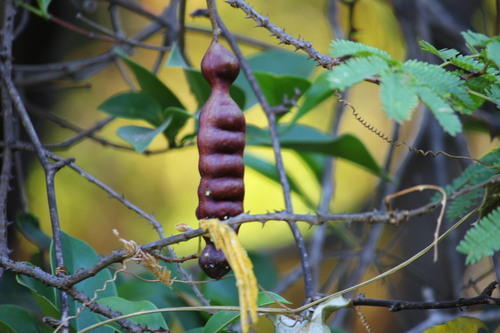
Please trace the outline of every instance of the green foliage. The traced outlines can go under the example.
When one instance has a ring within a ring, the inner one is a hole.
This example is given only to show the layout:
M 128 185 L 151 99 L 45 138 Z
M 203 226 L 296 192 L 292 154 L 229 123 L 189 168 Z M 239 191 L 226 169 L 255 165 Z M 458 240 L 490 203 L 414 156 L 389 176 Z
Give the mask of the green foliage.
M 488 42 L 492 40 L 492 39 L 485 35 L 480 33 L 474 32 L 469 30 L 461 33 L 465 41 L 467 46 L 474 48 L 474 47 L 478 47 L 485 46 Z
M 253 56 L 249 57 L 248 62 L 251 68 L 256 72 L 264 72 L 277 75 L 290 75 L 305 78 L 309 77 L 316 66 L 315 62 L 313 60 L 309 59 L 305 55 L 280 49 L 281 50 L 270 50 L 259 53 Z
M 194 69 L 189 68 L 184 70 L 184 72 L 188 81 L 190 88 L 198 103 L 198 108 L 201 108 L 209 98 L 211 90 L 210 86 L 203 76 L 201 72 Z M 230 94 L 233 99 L 236 103 L 241 109 L 245 109 L 246 103 L 246 96 L 244 90 L 234 83 L 230 88 Z
M 370 172 L 381 177 L 386 177 L 382 170 L 370 153 L 359 139 L 351 135 L 347 134 L 340 136 L 334 138 L 311 127 L 298 124 L 294 126 L 289 126 L 283 125 L 278 127 L 279 136 L 280 142 L 283 148 L 291 149 L 298 152 L 319 153 L 326 155 L 338 157 L 345 159 L 358 165 Z M 247 128 L 247 145 L 271 146 L 271 140 L 267 130 L 261 129 L 250 124 Z
M 126 119 L 140 119 L 146 121 L 153 126 L 157 126 L 163 122 L 162 108 L 158 102 L 150 95 L 143 92 L 126 92 L 115 95 L 108 99 L 98 107 L 98 109 L 111 115 Z
M 270 106 L 276 106 L 282 104 L 286 99 L 290 99 L 296 97 L 300 97 L 311 85 L 309 81 L 303 78 L 294 76 L 284 76 L 267 73 L 255 73 L 255 76 L 265 96 L 267 101 Z
M 184 126 L 188 118 L 185 114 L 177 112 L 173 113 L 163 111 L 171 108 L 175 108 L 185 110 L 184 106 L 170 89 L 165 85 L 152 73 L 125 55 L 118 52 L 133 73 L 141 89 L 140 94 L 131 92 L 114 96 L 106 101 L 99 107 L 102 111 L 125 118 L 142 119 L 157 127 L 164 123 L 167 119 L 167 115 L 172 118 L 165 129 L 162 131 L 169 143 L 170 147 L 177 147 L 177 136 L 179 132 Z M 146 107 L 146 111 L 140 110 L 143 102 Z M 144 95 L 148 95 L 147 99 Z
M 51 16 L 48 12 L 48 8 L 52 1 L 53 0 L 37 0 L 37 3 L 38 7 L 34 6 L 30 4 L 24 0 L 15 0 L 15 4 L 36 15 L 47 19 Z
M 474 263 L 486 256 L 492 256 L 495 252 L 500 250 L 500 207 L 486 216 L 479 220 L 472 228 L 468 230 L 463 240 L 459 244 L 457 248 L 458 251 L 467 255 L 466 260 L 466 264 L 469 265 Z
M 334 91 L 330 87 L 327 73 L 325 72 L 319 75 L 309 88 L 304 94 L 304 98 L 297 111 L 294 115 L 291 121 L 291 125 L 295 124 L 296 122 L 310 111 L 334 94 Z
M 470 114 L 488 100 L 498 105 L 499 85 L 500 42 L 497 37 L 489 37 L 469 31 L 462 34 L 473 54 L 463 55 L 455 49 L 445 49 L 439 50 L 428 42 L 423 41 L 419 44 L 423 50 L 435 54 L 445 62 L 440 66 L 414 60 L 409 60 L 403 63 L 393 59 L 385 52 L 373 47 L 350 41 L 338 40 L 332 42 L 331 55 L 335 57 L 350 57 L 347 61 L 331 70 L 328 75 L 331 88 L 335 89 L 344 90 L 365 79 L 372 76 L 378 76 L 381 81 L 380 94 L 384 112 L 395 121 L 402 122 L 411 118 L 411 112 L 417 105 L 418 99 L 430 109 L 445 131 L 453 136 L 462 130 L 462 126 L 456 113 Z M 451 71 L 444 69 L 445 64 L 454 66 L 457 70 Z M 484 47 L 484 52 L 479 49 Z
M 493 182 L 484 188 L 479 186 L 492 179 L 500 177 L 500 149 L 495 149 L 481 158 L 482 163 L 476 163 L 472 164 L 465 169 L 459 177 L 455 178 L 451 184 L 445 188 L 447 195 L 463 190 L 467 192 L 448 202 L 447 217 L 451 221 L 460 218 L 472 209 L 479 206 L 479 222 L 469 230 L 457 248 L 458 251 L 467 254 L 466 264 L 471 264 L 486 256 L 490 256 L 496 251 L 500 250 L 500 239 L 498 236 L 500 232 L 499 187 L 497 183 Z M 476 186 L 475 190 L 467 190 Z M 437 196 L 433 199 L 437 200 Z
M 52 0 L 37 0 L 38 5 L 41 11 L 44 15 L 46 17 L 50 16 L 49 15 L 48 10 L 49 5 L 51 4 Z
M 380 73 L 388 67 L 388 63 L 383 59 L 377 56 L 371 56 L 367 57 L 351 58 L 344 63 L 335 67 L 329 74 L 330 88 L 343 90 L 355 84 L 360 82 L 369 77 Z
M 228 277 L 224 279 L 207 283 L 202 285 L 201 289 L 204 295 L 215 305 L 238 305 L 238 291 L 236 285 L 236 281 L 234 277 Z M 249 256 L 252 262 L 257 280 L 260 286 L 267 290 L 273 289 L 276 285 L 278 280 L 278 274 L 276 266 L 270 257 L 265 255 L 254 252 L 249 252 Z M 203 274 L 202 279 L 208 278 Z
M 127 142 L 132 145 L 137 152 L 141 153 L 148 147 L 155 137 L 164 131 L 166 127 L 170 124 L 172 118 L 168 118 L 165 122 L 155 129 L 137 126 L 125 126 L 118 129 L 117 135 Z
M 461 122 L 458 117 L 453 111 L 452 107 L 445 100 L 441 98 L 439 94 L 427 87 L 420 87 L 418 90 L 418 95 L 420 98 L 427 106 L 432 112 L 440 124 L 449 134 L 454 135 L 460 132 L 462 128 Z
M 455 178 L 451 184 L 445 188 L 447 194 L 450 194 L 468 187 L 474 186 L 482 183 L 496 176 L 500 173 L 498 168 L 500 167 L 500 149 L 496 149 L 479 159 L 489 164 L 487 165 L 475 163 L 467 167 L 459 177 Z M 479 188 L 468 193 L 460 196 L 451 201 L 448 205 L 447 212 L 447 218 L 450 220 L 454 220 L 463 216 L 474 207 L 478 206 L 485 192 L 484 189 Z M 489 167 L 490 163 L 493 167 Z
M 88 268 L 94 265 L 99 261 L 99 257 L 95 251 L 85 242 L 69 235 L 63 232 L 61 235 L 64 263 L 68 274 L 73 274 L 82 269 Z M 117 296 L 116 285 L 112 282 L 105 282 L 112 279 L 109 269 L 103 269 L 94 276 L 86 279 L 76 284 L 74 288 L 83 293 L 88 297 L 92 298 L 96 290 L 103 288 L 106 284 L 106 289 L 98 293 L 97 299 L 110 296 Z M 87 309 L 83 309 L 77 318 L 69 322 L 74 329 L 79 330 L 96 323 L 97 319 L 91 311 Z M 51 265 L 52 273 L 55 274 L 56 268 L 54 248 L 52 243 L 51 248 Z M 74 315 L 77 308 L 82 305 L 78 302 L 70 300 L 70 315 Z M 110 332 L 109 328 L 98 328 L 94 332 Z M 60 308 L 59 297 L 56 297 L 56 307 Z
M 489 43 L 488 43 L 486 47 L 486 54 L 488 58 L 489 59 L 498 67 L 500 67 L 500 41 L 494 41 Z
M 217 333 L 222 332 L 224 328 L 233 323 L 240 317 L 240 313 L 232 311 L 220 311 L 211 316 L 205 325 L 203 329 L 203 333 Z M 287 304 L 291 304 L 291 303 L 279 295 L 271 292 L 259 292 L 258 296 L 257 305 L 259 307 L 267 306 L 273 304 L 278 303 Z
M 383 107 L 388 116 L 396 121 L 400 122 L 411 118 L 411 113 L 418 103 L 418 97 L 414 88 L 407 83 L 410 79 L 408 74 L 401 72 L 396 72 L 388 71 L 382 73 L 381 78 L 382 81 L 381 86 L 381 99 Z M 408 86 L 408 89 L 402 90 L 399 88 L 402 86 Z
M 30 313 L 22 307 L 14 305 L 0 305 L 0 331 L 4 333 L 47 333 L 52 331 L 49 328 L 41 323 Z
M 384 59 L 389 60 L 391 59 L 390 55 L 385 51 L 360 43 L 348 40 L 337 39 L 331 42 L 330 47 L 331 45 L 330 55 L 334 57 L 355 56 L 365 57 L 372 56 L 378 56 Z
M 16 225 L 26 239 L 27 239 L 38 247 L 42 251 L 48 250 L 50 246 L 51 238 L 41 231 L 39 222 L 35 215 L 25 212 L 18 215 L 16 219 Z
M 56 292 L 54 288 L 45 285 L 37 279 L 23 275 L 17 275 L 16 279 L 19 284 L 29 289 L 35 298 L 44 316 L 50 316 L 56 319 L 59 315 L 59 311 L 56 305 Z
M 108 307 L 123 314 L 130 314 L 143 311 L 153 310 L 157 309 L 156 305 L 147 300 L 135 301 L 130 301 L 120 297 L 112 296 L 99 299 L 97 303 Z M 168 329 L 168 326 L 164 319 L 160 313 L 154 313 L 150 314 L 146 314 L 132 317 L 129 320 L 137 324 L 144 326 L 149 329 L 152 330 Z M 113 329 L 123 332 L 115 322 L 114 324 L 112 324 Z M 101 316 L 97 316 L 103 319 L 108 319 Z

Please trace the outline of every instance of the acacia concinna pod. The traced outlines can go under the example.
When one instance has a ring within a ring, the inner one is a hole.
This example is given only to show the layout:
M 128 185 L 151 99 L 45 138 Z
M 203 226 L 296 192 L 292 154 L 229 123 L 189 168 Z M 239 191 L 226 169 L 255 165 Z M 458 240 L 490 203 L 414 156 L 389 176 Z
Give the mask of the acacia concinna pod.
M 197 143 L 199 154 L 199 169 L 201 180 L 198 189 L 199 202 L 196 212 L 197 219 L 216 218 L 222 220 L 238 215 L 243 212 L 244 185 L 243 177 L 244 173 L 243 153 L 245 144 L 245 120 L 242 112 L 229 94 L 229 88 L 239 74 L 239 63 L 234 54 L 215 41 L 213 41 L 205 54 L 201 64 L 202 73 L 211 86 L 211 94 L 200 113 L 198 139 Z M 231 269 L 222 251 L 217 249 L 209 238 L 205 237 L 206 245 L 200 257 L 199 264 L 206 274 L 212 278 L 219 279 Z

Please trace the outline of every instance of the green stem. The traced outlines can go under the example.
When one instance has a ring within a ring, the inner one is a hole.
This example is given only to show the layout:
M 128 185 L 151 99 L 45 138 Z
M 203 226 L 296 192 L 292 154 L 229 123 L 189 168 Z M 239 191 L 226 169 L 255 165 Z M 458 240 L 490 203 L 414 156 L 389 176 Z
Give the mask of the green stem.
M 467 89 L 468 93 L 472 95 L 476 96 L 490 102 L 494 104 L 497 104 L 493 99 L 485 95 L 470 89 Z

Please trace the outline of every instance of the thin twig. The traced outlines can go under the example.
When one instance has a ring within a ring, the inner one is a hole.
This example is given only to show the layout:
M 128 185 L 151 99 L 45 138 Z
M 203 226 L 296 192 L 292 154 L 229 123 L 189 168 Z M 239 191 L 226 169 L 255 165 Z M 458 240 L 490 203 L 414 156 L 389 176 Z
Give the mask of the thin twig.
M 321 191 L 320 202 L 318 208 L 318 213 L 325 214 L 329 213 L 330 208 L 330 204 L 334 197 L 335 189 L 334 172 L 335 174 L 335 161 L 332 157 L 327 157 L 324 164 L 321 186 Z M 313 269 L 313 277 L 314 291 L 318 290 L 319 282 L 320 266 L 323 250 L 323 246 L 326 236 L 326 226 L 322 225 L 315 230 L 312 241 L 311 252 L 311 261 Z M 337 102 L 331 128 L 331 133 L 333 137 L 337 137 L 340 126 L 340 123 L 344 109 L 344 104 L 340 102 Z M 348 92 L 346 91 L 342 93 L 341 99 L 346 100 Z
M 1 97 L 1 102 L 3 117 L 3 136 L 6 143 L 3 150 L 1 171 L 0 178 L 0 253 L 5 253 L 7 256 L 10 252 L 8 245 L 8 225 L 9 225 L 7 208 L 9 203 L 7 201 L 10 188 L 10 180 L 12 175 L 13 155 L 12 149 L 9 145 L 14 139 L 13 126 L 14 122 L 13 120 L 12 103 L 6 87 L 0 85 Z M 12 76 L 12 52 L 14 20 L 16 11 L 13 5 L 12 1 L 6 1 L 3 7 L 3 17 L 1 31 L 2 36 L 1 49 L 3 53 L 1 57 L 5 67 L 4 75 Z M 4 270 L 0 268 L 0 278 Z
M 300 38 L 296 38 L 288 34 L 282 29 L 274 25 L 268 18 L 261 15 L 253 8 L 242 0 L 225 0 L 228 4 L 235 8 L 239 8 L 247 14 L 247 18 L 253 19 L 257 24 L 257 26 L 262 27 L 270 31 L 272 36 L 276 37 L 279 41 L 279 44 L 292 45 L 297 49 L 303 50 L 306 53 L 319 64 L 326 69 L 331 69 L 332 67 L 341 63 L 339 59 L 333 58 L 322 54 L 312 47 L 313 44 Z
M 266 98 L 261 90 L 249 65 L 242 53 L 235 39 L 219 17 L 217 16 L 217 22 L 219 26 L 239 61 L 242 69 L 249 82 L 251 87 L 264 111 L 267 118 L 268 122 L 275 162 L 283 192 L 286 210 L 287 212 L 292 213 L 293 209 L 291 198 L 291 192 L 290 187 L 284 166 L 280 143 L 278 136 L 276 122 L 276 116 L 272 109 L 268 103 Z M 300 253 L 301 262 L 304 276 L 306 298 L 311 299 L 314 293 L 312 286 L 311 268 L 306 245 L 298 227 L 295 222 L 290 222 L 289 225 Z
M 213 42 L 217 42 L 219 37 L 221 33 L 221 28 L 217 20 L 218 15 L 215 0 L 206 0 L 208 12 L 209 12 L 209 16 L 212 28 Z
M 186 21 L 185 23 L 186 15 L 186 4 L 187 0 L 180 0 L 179 13 L 178 11 L 179 23 L 179 28 L 177 41 L 179 50 L 186 64 L 191 67 L 191 62 L 186 53 Z
M 461 298 L 456 300 L 444 301 L 423 301 L 425 302 L 413 301 L 387 300 L 366 298 L 365 298 L 363 294 L 353 299 L 351 304 L 354 306 L 366 306 L 387 307 L 392 312 L 396 312 L 405 310 L 426 309 L 441 309 L 462 308 L 464 307 L 482 304 L 491 304 L 500 305 L 500 299 L 491 296 L 498 283 L 493 280 L 477 297 L 467 298 Z
M 57 205 L 55 197 L 55 192 L 53 180 L 54 175 L 59 170 L 60 166 L 49 162 L 45 151 L 23 103 L 20 95 L 13 83 L 9 66 L 8 64 L 0 64 L 0 69 L 3 85 L 6 91 L 7 100 L 12 102 L 31 141 L 37 153 L 37 156 L 45 172 L 46 186 L 52 231 L 56 266 L 61 268 L 64 267 L 64 261 L 61 234 L 61 230 L 57 210 Z M 61 314 L 63 323 L 69 312 L 68 296 L 63 292 L 60 293 Z M 8 0 L 7 7 L 11 7 L 12 15 L 15 15 L 15 10 L 12 1 Z M 63 333 L 69 332 L 66 324 L 63 328 Z M 4 37 L 6 33 L 11 34 L 13 31 L 4 31 Z
M 306 304 L 297 308 L 266 308 L 262 307 L 256 309 L 260 313 L 286 314 L 289 315 L 300 313 L 315 306 L 340 296 L 352 290 L 354 290 L 389 276 L 408 266 L 427 253 L 434 247 L 432 243 L 408 259 L 396 266 L 376 276 L 357 285 L 345 289 Z M 98 327 L 109 324 L 116 321 L 146 314 L 169 312 L 194 311 L 240 311 L 239 306 L 192 306 L 190 307 L 172 307 L 153 310 L 143 311 L 116 317 L 90 326 L 81 331 L 82 333 L 90 331 Z M 500 299 L 491 297 L 491 293 L 496 284 L 492 284 L 485 289 L 481 304 L 491 304 L 500 305 Z M 439 237 L 440 242 L 468 219 L 476 211 L 474 210 L 467 214 Z M 6 265 L 4 257 L 0 257 L 0 262 Z M 458 306 L 457 304 L 447 304 L 454 308 Z

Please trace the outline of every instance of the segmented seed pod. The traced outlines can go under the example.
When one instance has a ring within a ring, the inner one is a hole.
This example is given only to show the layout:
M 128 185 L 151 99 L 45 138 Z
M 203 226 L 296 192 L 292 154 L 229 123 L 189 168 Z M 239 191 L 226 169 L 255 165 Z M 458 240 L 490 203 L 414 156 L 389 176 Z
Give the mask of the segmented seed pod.
M 203 58 L 201 66 L 202 72 L 212 89 L 211 94 L 200 113 L 198 139 L 197 143 L 199 152 L 199 170 L 201 177 L 198 193 L 199 202 L 196 212 L 197 219 L 212 218 L 225 219 L 243 213 L 244 184 L 243 180 L 244 170 L 243 154 L 245 142 L 245 121 L 242 111 L 229 95 L 229 88 L 239 74 L 239 64 L 235 55 L 214 40 Z M 207 244 L 200 257 L 199 264 L 208 276 L 218 279 L 225 275 L 230 269 L 223 252 L 216 249 L 208 237 L 204 237 Z

